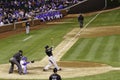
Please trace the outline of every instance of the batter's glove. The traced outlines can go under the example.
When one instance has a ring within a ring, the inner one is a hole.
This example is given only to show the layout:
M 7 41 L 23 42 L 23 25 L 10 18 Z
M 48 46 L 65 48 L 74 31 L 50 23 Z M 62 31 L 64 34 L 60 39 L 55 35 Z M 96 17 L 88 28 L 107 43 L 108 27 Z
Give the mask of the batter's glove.
M 31 63 L 34 63 L 36 61 L 32 60 Z

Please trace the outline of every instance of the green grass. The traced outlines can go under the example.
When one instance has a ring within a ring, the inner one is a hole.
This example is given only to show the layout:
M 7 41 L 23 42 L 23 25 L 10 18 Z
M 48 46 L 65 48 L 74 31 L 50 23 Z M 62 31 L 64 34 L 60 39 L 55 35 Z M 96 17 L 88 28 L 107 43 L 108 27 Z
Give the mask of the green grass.
M 2 39 L 0 39 L 0 64 L 7 63 L 8 63 L 9 58 L 20 49 L 23 50 L 25 56 L 27 56 L 29 60 L 35 59 L 36 60 L 41 60 L 45 55 L 44 50 L 44 46 L 47 45 L 47 44 L 52 46 L 52 45 L 56 46 L 63 40 L 63 36 L 68 32 L 72 30 L 73 28 L 78 27 L 79 27 L 79 23 L 77 22 L 77 18 L 71 18 L 69 19 L 65 19 L 64 22 L 74 22 L 72 23 L 66 23 L 57 25 L 53 25 L 37 30 L 30 31 L 30 35 L 25 35 L 25 32 L 23 33 L 12 36 Z M 91 38 L 85 38 L 79 39 L 73 47 L 66 53 L 62 59 L 62 60 L 75 61 L 88 61 L 104 63 L 108 64 L 112 66 L 120 66 L 120 44 L 119 46 L 120 40 L 120 35 L 112 35 L 110 36 L 99 37 Z M 115 11 L 111 11 L 100 14 L 94 21 L 87 26 L 87 27 L 110 26 L 116 26 L 120 25 L 120 20 L 119 15 L 120 17 L 120 11 L 118 10 L 113 10 Z M 91 76 L 74 78 L 70 79 L 62 79 L 65 80 L 119 80 L 120 78 L 119 76 L 120 72 L 120 71 L 112 71 L 107 73 Z M 90 15 L 92 16 L 85 16 L 85 23 L 84 25 L 88 23 L 95 15 Z M 22 41 L 26 38 L 30 36 L 32 36 L 33 37 L 26 41 Z M 51 38 L 53 38 L 53 41 L 51 41 Z
M 93 38 L 83 38 L 78 40 L 74 45 L 62 58 L 62 60 L 67 61 L 65 60 L 72 61 L 86 61 L 99 62 L 107 64 L 114 66 L 120 66 L 120 45 L 119 47 L 120 40 L 120 36 L 118 35 L 114 35 L 112 36 L 99 37 Z
M 66 79 L 62 79 L 65 80 L 120 80 L 120 74 L 119 76 L 120 72 L 120 71 L 111 71 L 106 73 L 95 75 L 88 76 L 82 77 L 72 78 Z
M 47 27 L 43 29 L 38 30 L 30 31 L 30 35 L 27 35 L 24 33 L 12 36 L 4 39 L 0 39 L 0 54 L 1 52 L 0 59 L 0 64 L 3 63 L 8 63 L 9 58 L 19 50 L 21 50 L 19 49 L 23 50 L 24 53 L 23 54 L 28 57 L 29 60 L 35 59 L 36 60 L 41 60 L 45 55 L 44 50 L 44 46 L 48 44 L 48 45 L 53 46 L 53 45 L 56 46 L 63 40 L 63 36 L 68 32 L 74 28 L 76 26 L 71 26 L 75 24 L 74 23 L 68 24 L 69 23 L 64 23 L 66 24 L 55 25 L 48 27 Z M 30 36 L 31 36 L 33 37 L 28 40 L 26 41 L 22 41 L 26 38 Z M 53 40 L 51 39 L 52 37 L 53 39 Z M 65 20 L 68 21 L 70 20 Z
M 110 12 L 105 12 L 99 15 L 92 23 L 87 26 L 90 27 L 96 27 L 101 26 L 99 27 L 106 26 L 116 26 L 114 25 L 119 26 L 120 24 L 119 20 L 120 21 L 119 15 L 120 16 L 119 8 L 118 10 L 108 11 Z M 92 18 L 97 14 L 90 16 L 91 17 L 86 17 L 85 20 L 85 24 Z
M 100 37 L 92 38 L 83 38 L 78 40 L 70 49 L 62 58 L 62 60 L 67 61 L 65 60 L 72 61 L 85 61 L 96 62 L 103 63 L 116 67 L 120 67 L 120 44 L 119 46 L 120 40 L 120 35 L 113 35 L 109 36 Z M 119 15 L 120 17 L 120 12 L 117 11 L 119 10 L 113 10 L 115 11 L 106 12 L 101 14 L 91 23 L 86 27 L 94 27 L 101 26 L 99 27 L 106 26 L 119 26 L 120 24 L 119 20 L 120 22 Z M 120 75 L 119 77 L 120 71 L 112 71 L 102 74 L 95 75 L 82 77 L 73 78 L 67 79 L 62 79 L 65 80 L 120 80 Z M 94 16 L 95 16 L 94 14 L 93 16 L 87 17 L 86 18 L 85 23 L 86 23 Z
M 62 60 L 77 61 L 87 61 L 100 62 L 114 66 L 120 66 L 120 45 L 119 47 L 120 39 L 120 35 L 113 35 L 109 36 L 100 37 L 90 38 L 80 38 L 68 52 L 63 56 Z M 87 27 L 104 26 L 110 26 L 114 25 L 115 26 L 120 25 L 120 19 L 118 18 L 120 15 L 120 14 L 119 10 L 115 10 L 113 11 L 105 12 L 101 14 L 91 23 L 87 26 Z M 95 16 L 96 15 L 89 16 L 88 15 L 85 19 L 85 23 L 87 23 L 91 18 Z

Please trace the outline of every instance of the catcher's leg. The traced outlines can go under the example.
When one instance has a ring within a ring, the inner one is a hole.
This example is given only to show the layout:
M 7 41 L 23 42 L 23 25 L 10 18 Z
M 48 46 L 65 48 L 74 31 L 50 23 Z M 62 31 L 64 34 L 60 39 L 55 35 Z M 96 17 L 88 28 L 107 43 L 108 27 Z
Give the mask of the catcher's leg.
M 23 74 L 27 74 L 27 66 L 23 66 Z

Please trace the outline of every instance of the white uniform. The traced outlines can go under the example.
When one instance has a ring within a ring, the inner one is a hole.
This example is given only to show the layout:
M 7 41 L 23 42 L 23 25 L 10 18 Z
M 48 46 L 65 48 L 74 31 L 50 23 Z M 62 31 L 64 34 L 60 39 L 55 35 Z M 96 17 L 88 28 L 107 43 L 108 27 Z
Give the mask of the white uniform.
M 26 26 L 26 34 L 29 34 L 30 31 L 28 30 L 30 30 L 29 26 Z
M 43 70 L 44 70 L 44 71 L 49 69 L 52 65 L 58 70 L 61 70 L 58 66 L 53 56 L 52 51 L 52 46 L 50 49 L 49 46 L 44 47 L 47 49 L 45 51 L 47 55 L 49 60 L 49 64 L 45 66 Z
M 28 22 L 26 22 L 26 34 L 29 34 L 30 30 L 30 23 Z
M 49 61 L 49 64 L 44 67 L 45 70 L 48 70 L 52 65 L 56 68 L 58 69 L 56 70 L 60 70 L 60 69 L 57 64 L 53 56 L 49 56 L 51 57 L 48 57 Z

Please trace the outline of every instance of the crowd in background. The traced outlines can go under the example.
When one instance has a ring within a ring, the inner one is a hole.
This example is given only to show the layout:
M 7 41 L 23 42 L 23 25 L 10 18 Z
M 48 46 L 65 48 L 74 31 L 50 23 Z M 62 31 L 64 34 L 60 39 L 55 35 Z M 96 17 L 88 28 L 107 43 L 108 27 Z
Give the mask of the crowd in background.
M 0 0 L 0 25 L 8 24 L 11 23 L 21 21 L 30 19 L 32 17 L 36 19 L 39 19 L 43 21 L 54 19 L 62 17 L 62 14 L 58 11 L 54 11 L 57 10 L 63 9 L 76 3 L 78 3 L 79 0 Z

